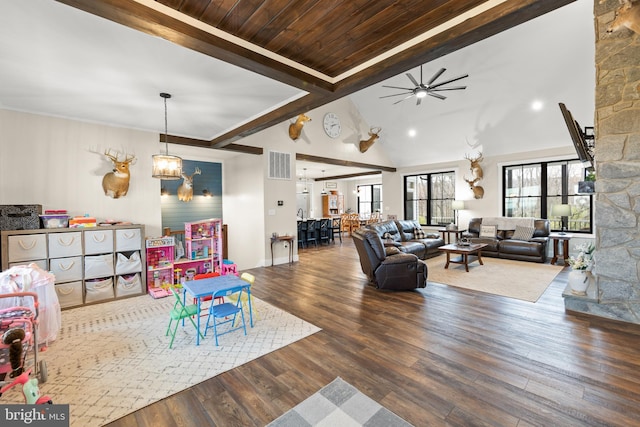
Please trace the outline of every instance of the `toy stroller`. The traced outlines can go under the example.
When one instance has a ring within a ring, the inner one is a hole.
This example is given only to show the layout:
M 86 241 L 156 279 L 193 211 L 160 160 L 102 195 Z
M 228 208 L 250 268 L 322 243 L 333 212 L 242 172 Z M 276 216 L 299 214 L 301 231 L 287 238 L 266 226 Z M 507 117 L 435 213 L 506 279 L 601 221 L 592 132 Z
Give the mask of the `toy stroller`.
M 38 380 L 43 383 L 47 381 L 47 373 L 45 361 L 38 362 L 38 347 L 37 336 L 38 314 L 38 294 L 31 292 L 19 292 L 0 295 L 0 299 L 5 298 L 13 298 L 21 304 L 8 308 L 0 309 L 0 387 L 0 396 L 8 390 L 19 384 L 22 385 L 22 392 L 26 403 L 52 403 L 48 396 L 40 396 L 38 385 Z M 27 368 L 27 356 L 33 351 L 32 367 Z M 33 370 L 35 378 L 28 378 Z

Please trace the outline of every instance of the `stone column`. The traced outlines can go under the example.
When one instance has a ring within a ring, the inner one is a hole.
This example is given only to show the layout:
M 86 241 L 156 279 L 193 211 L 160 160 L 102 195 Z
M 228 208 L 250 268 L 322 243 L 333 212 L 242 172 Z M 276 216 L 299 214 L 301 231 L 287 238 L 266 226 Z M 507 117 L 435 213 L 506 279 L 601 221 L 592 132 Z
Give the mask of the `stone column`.
M 638 228 L 640 212 L 640 35 L 624 27 L 610 34 L 605 31 L 615 17 L 615 12 L 620 6 L 619 0 L 595 0 L 594 10 L 596 34 L 596 67 L 595 152 L 596 172 L 595 223 L 596 235 L 595 272 L 597 276 L 597 289 L 596 300 L 565 298 L 565 309 L 640 324 L 640 232 Z

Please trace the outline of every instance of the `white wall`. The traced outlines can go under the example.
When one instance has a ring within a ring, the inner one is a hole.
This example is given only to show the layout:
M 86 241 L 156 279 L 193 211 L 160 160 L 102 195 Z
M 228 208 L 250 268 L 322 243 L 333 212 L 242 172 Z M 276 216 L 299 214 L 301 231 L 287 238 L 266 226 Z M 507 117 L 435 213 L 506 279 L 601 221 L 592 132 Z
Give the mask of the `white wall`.
M 223 167 L 223 218 L 228 227 L 228 259 L 233 260 L 241 270 L 263 266 L 265 255 L 262 239 L 265 227 L 264 220 L 264 179 L 262 171 L 262 157 L 254 155 L 241 155 L 226 161 Z
M 160 200 L 160 180 L 151 177 L 151 156 L 164 151 L 164 144 L 158 144 L 158 134 L 57 118 L 36 115 L 0 109 L 0 196 L 0 204 L 40 204 L 45 209 L 66 209 L 72 217 L 87 214 L 100 220 L 111 219 L 146 225 L 145 236 L 154 237 L 162 235 Z M 130 166 L 131 178 L 127 196 L 115 199 L 105 196 L 102 187 L 102 177 L 113 169 L 112 163 L 102 154 L 108 148 L 136 155 L 136 162 Z M 169 144 L 169 152 L 187 159 L 217 162 L 225 162 L 216 156 L 221 152 Z

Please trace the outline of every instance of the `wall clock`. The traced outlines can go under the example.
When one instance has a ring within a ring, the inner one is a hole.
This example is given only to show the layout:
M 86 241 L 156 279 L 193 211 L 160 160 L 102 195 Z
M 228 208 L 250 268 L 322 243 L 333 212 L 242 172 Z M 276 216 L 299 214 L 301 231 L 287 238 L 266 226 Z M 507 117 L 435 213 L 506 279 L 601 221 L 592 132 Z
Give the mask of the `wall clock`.
M 325 114 L 323 121 L 323 125 L 325 133 L 332 138 L 336 138 L 340 135 L 341 131 L 341 125 L 339 117 L 334 113 L 329 113 Z

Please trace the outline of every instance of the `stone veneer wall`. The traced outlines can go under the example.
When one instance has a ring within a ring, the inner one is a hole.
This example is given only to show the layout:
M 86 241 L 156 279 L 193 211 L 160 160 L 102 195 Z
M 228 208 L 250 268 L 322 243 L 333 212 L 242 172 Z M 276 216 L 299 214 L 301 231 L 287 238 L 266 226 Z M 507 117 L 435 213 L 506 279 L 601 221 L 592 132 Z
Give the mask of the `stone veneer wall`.
M 594 8 L 596 36 L 596 99 L 595 120 L 596 142 L 596 191 L 595 212 L 596 246 L 595 260 L 596 286 L 595 298 L 565 297 L 565 309 L 623 321 L 640 324 L 640 192 L 640 35 L 624 28 L 610 34 L 606 34 L 606 27 L 614 18 L 616 10 L 620 5 L 618 0 L 595 0 Z

